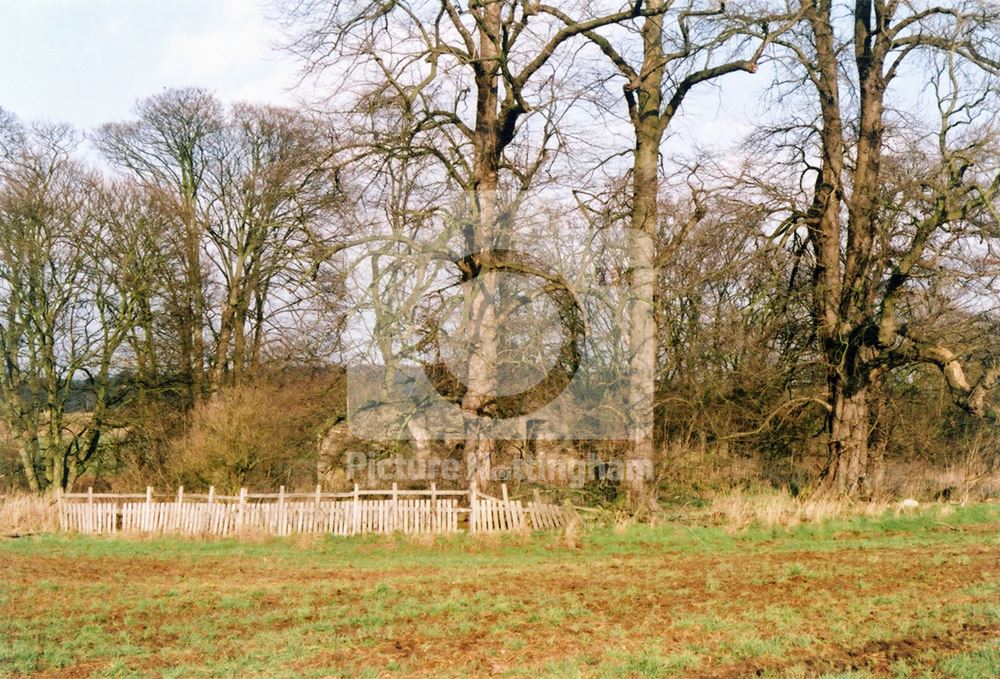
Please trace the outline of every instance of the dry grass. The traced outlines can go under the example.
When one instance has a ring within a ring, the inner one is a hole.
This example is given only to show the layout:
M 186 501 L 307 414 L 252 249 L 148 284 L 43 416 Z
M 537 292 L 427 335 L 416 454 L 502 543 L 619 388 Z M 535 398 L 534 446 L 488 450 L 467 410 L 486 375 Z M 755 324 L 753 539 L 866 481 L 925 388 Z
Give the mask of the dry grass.
M 566 548 L 573 549 L 579 549 L 582 545 L 580 534 L 580 520 L 576 515 L 572 515 L 565 526 L 563 536 L 563 543 Z
M 0 536 L 20 535 L 53 532 L 58 529 L 58 519 L 56 503 L 52 497 L 27 494 L 12 494 L 8 495 L 0 495 Z
M 965 503 L 989 501 L 1000 497 L 1000 471 L 980 458 L 971 456 L 959 464 L 954 464 L 943 468 L 925 464 L 888 462 L 886 472 L 886 494 L 897 497 L 912 497 L 922 500 L 935 500 L 940 499 L 958 501 Z
M 712 521 L 734 528 L 742 528 L 752 524 L 793 527 L 800 524 L 858 516 L 881 516 L 893 506 L 883 502 L 854 502 L 842 499 L 819 499 L 794 497 L 784 492 L 745 491 L 737 489 L 713 497 L 705 512 Z

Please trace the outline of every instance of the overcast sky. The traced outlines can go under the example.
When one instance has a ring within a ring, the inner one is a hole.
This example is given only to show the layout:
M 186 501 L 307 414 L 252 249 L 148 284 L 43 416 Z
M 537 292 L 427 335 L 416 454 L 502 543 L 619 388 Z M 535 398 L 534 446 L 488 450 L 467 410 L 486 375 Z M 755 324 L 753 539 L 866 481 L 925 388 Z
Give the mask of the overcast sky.
M 295 83 L 296 66 L 292 59 L 271 47 L 281 33 L 264 15 L 269 6 L 256 0 L 0 0 L 0 105 L 25 120 L 42 119 L 65 121 L 84 129 L 129 117 L 135 100 L 169 87 L 196 85 L 213 90 L 228 102 L 236 99 L 288 103 L 293 101 L 288 88 Z

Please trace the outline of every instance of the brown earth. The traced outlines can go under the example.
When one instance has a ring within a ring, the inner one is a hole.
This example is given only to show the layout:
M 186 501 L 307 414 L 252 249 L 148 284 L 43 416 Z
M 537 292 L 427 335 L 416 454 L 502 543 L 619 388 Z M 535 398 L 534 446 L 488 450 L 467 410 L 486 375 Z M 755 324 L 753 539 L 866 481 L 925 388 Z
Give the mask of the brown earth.
M 975 649 L 1000 637 L 1000 620 L 979 620 L 961 607 L 995 604 L 995 589 L 973 594 L 973 586 L 1000 583 L 1000 549 L 991 543 L 882 549 L 847 548 L 830 551 L 768 551 L 758 546 L 744 554 L 646 553 L 577 561 L 570 550 L 528 568 L 489 564 L 472 570 L 425 567 L 356 568 L 343 563 L 269 564 L 250 556 L 190 560 L 67 557 L 62 555 L 6 555 L 0 583 L 9 594 L 0 613 L 43 627 L 45 620 L 75 614 L 81 584 L 120 583 L 133 594 L 108 593 L 112 604 L 97 620 L 104 634 L 133 632 L 150 652 L 129 667 L 156 673 L 176 663 L 210 664 L 216 660 L 185 648 L 179 633 L 164 630 L 166 624 L 210 625 L 225 652 L 238 657 L 245 641 L 263 629 L 279 632 L 326 621 L 349 640 L 356 630 L 343 620 L 343 611 L 376 611 L 372 591 L 388 586 L 384 607 L 391 612 L 395 601 L 406 601 L 413 611 L 382 625 L 383 635 L 316 651 L 287 665 L 293 671 L 389 666 L 394 661 L 425 677 L 457 672 L 479 676 L 567 661 L 586 669 L 614 660 L 615 653 L 634 654 L 653 647 L 665 657 L 689 651 L 701 658 L 696 668 L 677 668 L 677 676 L 728 678 L 770 675 L 816 676 L 833 671 L 866 670 L 876 676 L 889 676 L 893 662 L 933 663 L 939 657 Z M 801 637 L 779 653 L 740 657 L 731 650 L 747 640 L 783 639 Z M 108 665 L 100 660 L 84 659 L 69 667 L 41 672 L 36 676 L 85 677 Z M 194 598 L 204 593 L 206 606 L 171 607 L 163 593 L 180 586 Z M 208 603 L 221 595 L 252 602 L 232 616 Z M 459 612 L 433 609 L 442 596 L 474 604 Z M 295 601 L 310 597 L 320 600 L 305 616 L 294 616 Z M 163 607 L 137 608 L 135 599 L 165 602 Z M 505 602 L 502 610 L 489 610 L 495 601 Z M 39 598 L 39 582 L 51 596 Z M 338 607 L 339 616 L 322 606 Z

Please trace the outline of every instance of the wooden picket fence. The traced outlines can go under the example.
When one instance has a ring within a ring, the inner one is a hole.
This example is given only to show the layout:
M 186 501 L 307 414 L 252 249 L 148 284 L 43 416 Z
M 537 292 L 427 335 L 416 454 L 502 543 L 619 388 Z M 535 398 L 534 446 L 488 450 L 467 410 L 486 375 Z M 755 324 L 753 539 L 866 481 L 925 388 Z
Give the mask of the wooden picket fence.
M 565 526 L 570 519 L 573 510 L 542 502 L 536 490 L 534 494 L 534 502 L 528 502 L 526 506 L 519 500 L 509 500 L 505 483 L 502 487 L 503 498 L 497 498 L 470 490 L 470 532 L 496 532 L 557 529 Z
M 431 490 L 402 490 L 395 486 L 390 490 L 362 490 L 357 485 L 352 493 L 322 493 L 320 486 L 312 493 L 286 493 L 283 487 L 275 494 L 253 494 L 244 489 L 236 496 L 217 495 L 212 487 L 207 494 L 188 494 L 180 487 L 175 495 L 165 496 L 147 488 L 146 494 L 108 494 L 92 492 L 62 494 L 59 500 L 59 521 L 61 530 L 91 534 L 171 534 L 227 537 L 249 534 L 290 535 L 294 533 L 323 533 L 346 536 L 370 533 L 439 534 L 456 533 L 464 528 L 473 533 L 555 529 L 563 526 L 571 519 L 572 509 L 542 502 L 536 490 L 533 503 L 508 499 L 506 484 L 502 486 L 502 499 L 477 492 L 475 485 L 469 490 L 439 490 L 432 484 Z

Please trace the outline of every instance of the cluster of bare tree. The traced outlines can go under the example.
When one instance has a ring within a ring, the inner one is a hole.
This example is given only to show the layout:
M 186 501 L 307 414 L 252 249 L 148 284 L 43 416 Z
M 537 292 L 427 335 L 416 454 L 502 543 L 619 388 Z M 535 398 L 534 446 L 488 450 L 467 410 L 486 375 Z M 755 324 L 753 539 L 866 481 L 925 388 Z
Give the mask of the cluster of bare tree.
M 163 408 L 187 411 L 225 385 L 239 383 L 268 357 L 291 349 L 280 345 L 305 314 L 323 314 L 322 297 L 331 286 L 315 256 L 334 238 L 332 217 L 341 201 L 333 166 L 333 137 L 328 124 L 294 110 L 239 104 L 226 111 L 212 95 L 197 89 L 169 91 L 138 103 L 136 120 L 102 126 L 91 139 L 112 167 L 99 171 L 80 160 L 80 135 L 66 126 L 24 125 L 4 113 L 0 167 L 0 271 L 4 312 L 1 327 L 4 419 L 30 489 L 69 487 L 94 459 L 105 433 L 131 424 L 117 405 L 157 402 Z
M 412 166 L 421 189 L 437 179 L 472 195 L 474 204 L 458 277 L 464 281 L 511 266 L 496 232 L 515 195 L 554 180 L 572 182 L 586 195 L 586 209 L 631 242 L 623 275 L 631 290 L 628 329 L 632 457 L 651 460 L 680 374 L 695 385 L 703 372 L 685 373 L 683 363 L 690 356 L 671 340 L 697 342 L 721 327 L 737 335 L 708 362 L 714 372 L 745 359 L 777 367 L 780 380 L 741 399 L 766 408 L 749 418 L 769 422 L 784 410 L 815 404 L 825 410 L 829 458 L 821 487 L 831 492 L 867 496 L 877 491 L 885 442 L 877 413 L 887 376 L 927 363 L 941 371 L 956 403 L 976 416 L 991 414 L 986 395 L 999 377 L 991 355 L 997 171 L 995 149 L 1000 18 L 991 3 L 967 0 L 937 4 L 898 0 L 725 3 L 659 0 L 553 6 L 537 2 L 414 1 L 385 3 L 296 2 L 289 9 L 298 40 L 293 44 L 314 73 L 334 73 L 340 83 L 365 83 L 361 105 L 350 110 L 359 135 L 398 182 Z M 686 98 L 698 88 L 736 72 L 756 73 L 764 63 L 773 78 L 772 96 L 787 104 L 754 131 L 744 166 L 693 167 L 689 174 L 690 196 L 664 176 L 664 136 Z M 472 345 L 462 406 L 470 416 L 495 413 L 497 328 L 487 291 L 471 294 Z M 693 241 L 707 236 L 728 262 L 768 253 L 758 270 L 725 273 L 725 262 L 692 280 L 675 275 Z M 472 431 L 465 443 L 466 464 L 485 479 L 496 444 Z M 604 157 L 579 143 L 580 123 L 589 114 L 590 139 L 619 135 Z M 610 163 L 615 152 L 629 152 L 630 167 Z M 600 124 L 616 112 L 627 126 Z M 743 326 L 716 322 L 731 312 Z M 639 479 L 631 489 L 639 495 L 648 490 Z M 975 366 L 976 378 L 966 376 L 965 361 Z M 748 346 L 752 356 L 733 355 Z
M 894 438 L 920 413 L 936 412 L 932 439 L 954 445 L 997 414 L 988 395 L 1000 378 L 996 357 L 1000 83 L 1000 13 L 990 0 L 618 0 L 548 4 L 531 0 L 403 0 L 368 2 L 297 0 L 282 5 L 293 51 L 315 83 L 331 92 L 320 114 L 242 104 L 228 109 L 198 89 L 171 91 L 139 103 L 136 120 L 103 126 L 91 138 L 114 172 L 99 173 L 74 160 L 75 134 L 66 128 L 1 121 L 0 198 L 4 415 L 31 488 L 70 485 L 98 452 L 102 433 L 125 424 L 111 415 L 117 403 L 155 400 L 183 413 L 285 358 L 333 366 L 369 353 L 398 382 L 395 369 L 411 359 L 432 365 L 464 422 L 449 449 L 483 483 L 509 451 L 489 422 L 526 409 L 503 390 L 510 375 L 542 375 L 545 388 L 558 392 L 589 363 L 625 356 L 627 440 L 603 448 L 668 469 L 675 447 L 740 448 L 784 459 L 826 447 L 816 490 L 859 497 L 879 493 L 886 454 L 915 448 Z M 670 135 L 686 102 L 709 86 L 724 94 L 740 78 L 768 79 L 761 95 L 773 103 L 742 146 L 719 161 L 699 157 L 682 134 Z M 612 347 L 601 353 L 538 331 L 539 317 L 520 309 L 544 298 L 571 337 L 598 324 L 577 318 L 585 304 L 571 294 L 572 274 L 558 264 L 575 258 L 599 281 L 628 292 L 601 298 L 620 323 L 597 332 Z M 496 273 L 534 278 L 541 295 L 513 295 L 515 309 L 497 307 L 507 285 Z M 435 435 L 433 422 L 404 413 L 404 428 L 419 450 Z M 463 289 L 457 327 L 441 322 L 451 289 Z M 628 481 L 633 498 L 650 494 L 649 478 Z M 551 365 L 535 366 L 539 347 L 553 347 Z M 78 417 L 66 417 L 78 392 L 88 395 Z M 936 393 L 952 405 L 928 408 Z

